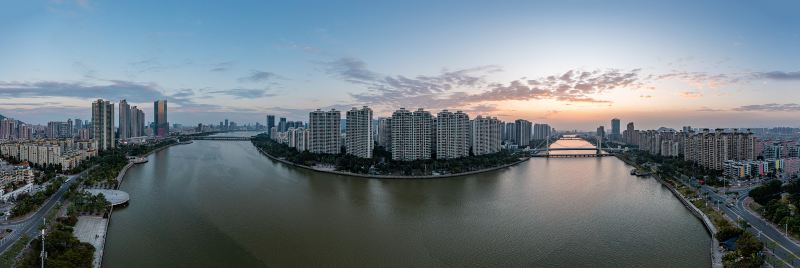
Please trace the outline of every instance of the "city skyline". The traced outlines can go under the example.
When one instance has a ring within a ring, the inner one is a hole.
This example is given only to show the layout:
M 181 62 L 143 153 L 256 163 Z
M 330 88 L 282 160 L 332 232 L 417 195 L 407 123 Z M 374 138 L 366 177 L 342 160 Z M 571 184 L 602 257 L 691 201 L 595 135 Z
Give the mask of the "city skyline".
M 1 35 L 12 41 L 0 43 L 0 98 L 0 114 L 35 124 L 90 116 L 87 104 L 98 97 L 116 103 L 123 99 L 145 111 L 152 111 L 152 101 L 163 99 L 170 102 L 170 123 L 192 124 L 218 122 L 226 118 L 236 122 L 263 122 L 267 113 L 297 121 L 316 108 L 345 110 L 366 105 L 374 109 L 374 117 L 389 117 L 396 108 L 462 111 L 470 114 L 492 116 L 508 122 L 519 118 L 561 129 L 591 130 L 615 117 L 646 129 L 687 125 L 699 127 L 752 127 L 797 126 L 800 105 L 790 97 L 800 82 L 799 55 L 792 50 L 800 44 L 800 36 L 790 27 L 800 22 L 792 12 L 797 2 L 731 3 L 721 1 L 675 4 L 609 2 L 584 4 L 581 10 L 571 10 L 568 3 L 507 2 L 500 5 L 476 2 L 461 3 L 454 11 L 447 2 L 426 3 L 421 11 L 409 3 L 233 3 L 234 9 L 202 3 L 189 6 L 157 2 L 126 2 L 66 1 L 31 1 L 1 4 L 0 12 L 12 26 L 0 30 Z M 414 11 L 415 22 L 405 22 L 403 14 Z M 287 15 L 301 9 L 308 11 L 302 16 Z M 320 8 L 306 10 L 309 4 Z

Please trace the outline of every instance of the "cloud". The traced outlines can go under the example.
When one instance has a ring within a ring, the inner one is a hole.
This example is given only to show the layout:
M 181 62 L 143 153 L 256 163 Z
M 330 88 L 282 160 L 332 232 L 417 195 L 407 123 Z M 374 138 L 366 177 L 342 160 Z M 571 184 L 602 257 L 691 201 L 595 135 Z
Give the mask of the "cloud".
M 699 98 L 703 96 L 704 95 L 700 92 L 694 91 L 683 91 L 685 92 L 681 92 L 680 95 L 685 98 Z
M 704 112 L 716 112 L 727 111 L 724 109 L 718 109 L 712 108 L 705 106 L 704 106 L 700 108 L 695 111 Z
M 773 71 L 771 72 L 766 72 L 754 73 L 755 76 L 759 78 L 767 79 L 780 80 L 800 80 L 800 71 L 790 72 L 777 71 Z
M 440 108 L 465 107 L 490 101 L 548 99 L 565 102 L 611 104 L 609 100 L 597 99 L 594 95 L 618 88 L 638 88 L 643 87 L 638 74 L 640 70 L 623 71 L 614 69 L 586 71 L 582 70 L 570 70 L 561 74 L 538 78 L 525 78 L 503 83 L 487 81 L 487 74 L 501 72 L 503 68 L 493 65 L 489 65 L 452 71 L 444 70 L 439 74 L 431 76 L 423 75 L 413 77 L 384 75 L 370 70 L 365 62 L 355 58 L 343 58 L 323 64 L 326 73 L 345 81 L 365 87 L 368 91 L 350 94 L 357 102 L 364 103 L 392 105 L 398 107 L 419 107 Z
M 794 103 L 779 104 L 777 103 L 767 103 L 769 104 L 752 105 L 748 105 L 737 107 L 732 110 L 739 111 L 751 111 L 774 112 L 800 112 L 800 104 Z
M 249 99 L 260 98 L 264 97 L 275 96 L 275 94 L 269 94 L 267 89 L 229 89 L 227 90 L 208 91 L 208 93 L 215 94 L 219 94 L 232 96 L 236 98 L 245 99 Z
M 745 79 L 746 78 L 739 74 L 711 74 L 704 72 L 676 72 L 649 76 L 648 78 L 656 80 L 681 80 L 696 88 L 703 88 L 716 89 L 726 85 L 736 83 Z
M 277 78 L 281 78 L 281 76 L 271 72 L 270 72 L 254 70 L 247 76 L 239 78 L 239 82 L 260 82 L 272 80 Z
M 225 72 L 231 69 L 233 66 L 235 62 L 233 61 L 227 61 L 225 62 L 221 62 L 213 65 L 213 68 L 208 71 L 215 72 Z
M 650 95 L 643 95 L 645 94 L 639 96 L 640 98 L 649 99 L 653 97 Z
M 0 96 L 13 98 L 20 97 L 69 97 L 89 99 L 99 98 L 108 99 L 127 99 L 133 102 L 142 102 L 151 101 L 156 98 L 160 98 L 164 97 L 157 85 L 153 83 L 146 83 L 118 80 L 108 80 L 106 84 L 98 85 L 79 82 L 67 82 L 45 81 L 30 82 L 0 81 Z
M 366 63 L 359 59 L 348 57 L 344 57 L 331 62 L 321 63 L 326 67 L 325 71 L 329 74 L 339 77 L 349 82 L 363 84 L 370 84 L 379 80 L 381 76 L 376 73 L 371 71 L 366 68 Z

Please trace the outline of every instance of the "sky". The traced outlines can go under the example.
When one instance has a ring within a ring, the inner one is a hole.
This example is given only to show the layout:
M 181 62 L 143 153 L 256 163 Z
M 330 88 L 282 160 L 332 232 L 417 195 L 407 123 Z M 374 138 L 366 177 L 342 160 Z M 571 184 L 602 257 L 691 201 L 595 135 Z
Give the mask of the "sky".
M 617 116 L 624 123 L 634 121 L 638 128 L 678 127 L 745 127 L 800 126 L 800 1 L 329 1 L 186 1 L 0 0 L 0 114 L 34 124 L 90 117 L 92 100 L 102 98 L 117 103 L 121 98 L 144 109 L 148 121 L 152 121 L 153 100 L 168 99 L 170 122 L 187 125 L 214 124 L 227 118 L 241 124 L 263 122 L 266 114 L 306 121 L 311 110 L 370 106 L 380 118 L 399 108 L 424 108 L 435 113 L 447 109 L 508 120 L 523 119 L 564 129 L 591 130 Z

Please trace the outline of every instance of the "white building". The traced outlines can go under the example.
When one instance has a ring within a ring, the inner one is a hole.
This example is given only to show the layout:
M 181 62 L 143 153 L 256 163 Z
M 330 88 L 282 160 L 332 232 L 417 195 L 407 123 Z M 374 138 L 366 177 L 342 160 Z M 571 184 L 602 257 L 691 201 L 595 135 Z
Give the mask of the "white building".
M 94 138 L 96 146 L 95 147 L 100 151 L 115 148 L 114 127 L 114 104 L 104 100 L 100 99 L 92 103 L 92 119 Z
M 516 133 L 515 138 L 516 138 L 515 142 L 521 149 L 530 145 L 532 126 L 532 122 L 522 119 L 517 119 L 515 122 L 515 129 Z
M 346 153 L 363 158 L 371 158 L 374 145 L 372 133 L 372 121 L 373 113 L 371 109 L 366 106 L 364 106 L 361 110 L 354 107 L 346 113 Z
M 469 139 L 470 127 L 469 116 L 461 111 L 458 111 L 454 113 L 447 110 L 443 110 L 437 114 L 436 127 L 436 147 L 437 159 L 449 159 L 469 156 Z
M 421 108 L 414 112 L 411 112 L 403 108 L 401 108 L 393 113 L 391 121 L 392 145 L 392 160 L 408 161 L 431 158 L 432 130 L 432 126 L 433 118 L 430 112 L 425 111 Z
M 333 109 L 329 111 L 322 111 L 318 109 L 315 111 L 310 112 L 308 129 L 309 133 L 309 143 L 308 150 L 313 153 L 338 154 L 341 152 L 341 145 L 339 123 L 340 125 L 341 116 L 340 112 Z
M 499 152 L 501 149 L 501 128 L 503 127 L 503 123 L 494 117 L 483 117 L 479 115 L 475 119 L 471 121 L 472 150 L 474 155 L 481 155 L 495 153 Z

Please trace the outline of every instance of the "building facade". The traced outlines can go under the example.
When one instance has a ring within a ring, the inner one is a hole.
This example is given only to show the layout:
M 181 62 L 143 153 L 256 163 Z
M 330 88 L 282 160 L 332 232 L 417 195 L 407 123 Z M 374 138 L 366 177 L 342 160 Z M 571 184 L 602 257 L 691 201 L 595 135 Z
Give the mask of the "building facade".
M 392 160 L 407 161 L 431 159 L 432 143 L 432 126 L 433 118 L 430 112 L 425 111 L 421 108 L 413 112 L 401 108 L 394 112 L 391 119 L 392 141 Z
M 515 122 L 515 144 L 521 147 L 525 147 L 529 146 L 531 138 L 532 124 L 531 122 L 523 119 L 516 119 Z
M 341 152 L 341 143 L 339 127 L 339 122 L 341 118 L 341 113 L 334 109 L 327 111 L 318 110 L 310 112 L 308 128 L 309 140 L 308 150 L 313 153 L 338 154 Z M 285 118 L 281 118 L 281 122 L 278 127 L 278 132 L 280 132 L 281 125 L 285 126 Z
M 736 129 L 732 132 L 725 132 L 721 129 L 717 129 L 712 133 L 708 129 L 704 129 L 699 133 L 688 133 L 684 139 L 684 160 L 695 162 L 706 168 L 717 170 L 723 170 L 725 160 L 755 160 L 755 138 L 749 129 L 745 132 L 740 132 Z
M 493 117 L 483 117 L 479 115 L 475 119 L 471 121 L 472 151 L 474 155 L 482 155 L 496 153 L 502 149 L 501 144 L 501 129 L 503 126 L 503 122 Z
M 169 136 L 169 128 L 167 108 L 167 100 L 158 100 L 154 102 L 154 123 L 155 127 L 153 131 L 153 135 L 159 137 L 165 137 Z
M 470 147 L 469 140 L 470 125 L 469 120 L 469 116 L 461 111 L 451 112 L 444 110 L 437 114 L 436 123 L 436 159 L 449 159 L 469 156 L 469 151 Z
M 372 130 L 372 125 L 373 111 L 365 105 L 361 110 L 354 107 L 349 111 L 346 112 L 346 152 L 351 155 L 363 158 L 371 158 L 374 145 Z
M 114 127 L 114 104 L 108 101 L 100 99 L 92 103 L 92 113 L 93 135 L 95 143 L 95 147 L 98 151 L 102 151 L 115 148 Z

